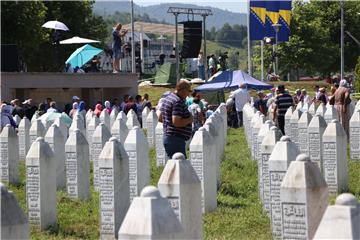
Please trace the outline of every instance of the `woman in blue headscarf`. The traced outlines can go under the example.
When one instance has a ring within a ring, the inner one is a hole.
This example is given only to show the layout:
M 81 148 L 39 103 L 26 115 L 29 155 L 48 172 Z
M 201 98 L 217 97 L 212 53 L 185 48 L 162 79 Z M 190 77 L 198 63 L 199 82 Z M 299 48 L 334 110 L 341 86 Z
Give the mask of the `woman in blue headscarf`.
M 6 104 L 2 104 L 0 110 L 1 114 L 1 118 L 0 127 L 1 129 L 7 125 L 8 124 L 9 124 L 15 128 L 17 128 L 17 125 L 13 118 L 11 114 L 12 110 L 12 108 L 11 106 Z
M 83 115 L 84 117 L 85 120 L 86 111 L 85 106 L 85 102 L 84 101 L 80 101 L 79 105 L 78 106 L 77 111 Z

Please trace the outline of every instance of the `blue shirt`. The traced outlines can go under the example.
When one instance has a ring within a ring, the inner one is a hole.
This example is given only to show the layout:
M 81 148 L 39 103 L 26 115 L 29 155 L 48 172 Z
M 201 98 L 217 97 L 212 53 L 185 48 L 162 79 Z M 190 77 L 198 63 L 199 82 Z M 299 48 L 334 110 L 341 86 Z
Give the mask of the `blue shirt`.
M 169 95 L 164 98 L 162 105 L 160 110 L 163 116 L 163 124 L 164 134 L 170 136 L 177 136 L 182 138 L 186 140 L 190 139 L 192 132 L 192 128 L 191 124 L 185 127 L 175 127 L 172 122 L 172 116 L 178 116 L 183 118 L 187 118 L 190 117 L 190 112 L 189 112 L 184 100 L 174 93 L 170 93 Z
M 119 32 L 115 30 L 114 29 L 112 33 L 113 39 L 113 48 L 121 49 L 121 37 L 119 36 Z

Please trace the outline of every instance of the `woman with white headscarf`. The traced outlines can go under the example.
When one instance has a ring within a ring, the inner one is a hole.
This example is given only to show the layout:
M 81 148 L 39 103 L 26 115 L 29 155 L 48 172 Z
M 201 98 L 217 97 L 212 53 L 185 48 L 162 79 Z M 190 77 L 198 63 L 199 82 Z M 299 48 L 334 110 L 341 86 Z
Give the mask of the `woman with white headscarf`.
M 111 110 L 111 105 L 109 101 L 105 101 L 104 104 L 105 108 L 109 115 L 111 114 L 112 108 Z
M 348 106 L 351 102 L 349 89 L 347 87 L 347 81 L 344 79 L 340 81 L 339 88 L 335 91 L 334 96 L 334 100 L 335 106 L 339 115 L 339 119 L 347 134 L 348 137 L 349 135 L 349 121 L 347 112 L 348 110 Z

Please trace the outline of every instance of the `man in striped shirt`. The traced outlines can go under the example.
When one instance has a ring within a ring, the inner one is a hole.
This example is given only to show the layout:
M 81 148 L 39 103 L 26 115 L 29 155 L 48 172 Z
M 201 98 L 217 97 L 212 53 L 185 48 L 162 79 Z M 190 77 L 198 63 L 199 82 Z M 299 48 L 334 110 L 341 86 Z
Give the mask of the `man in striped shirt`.
M 185 142 L 190 139 L 192 132 L 192 125 L 193 119 L 191 115 L 185 102 L 186 97 L 192 92 L 190 83 L 186 80 L 180 80 L 176 86 L 175 91 L 166 96 L 162 103 L 160 111 L 159 121 L 163 123 L 164 137 L 163 141 L 165 150 L 169 158 L 171 159 L 173 154 L 180 152 L 186 156 Z
M 283 135 L 285 135 L 284 124 L 285 126 L 285 114 L 287 110 L 290 106 L 294 106 L 293 100 L 292 96 L 287 93 L 285 93 L 285 86 L 283 85 L 279 85 L 278 88 L 278 92 L 279 92 L 275 99 L 275 107 L 274 111 L 273 120 L 275 123 L 277 119 L 277 124 Z

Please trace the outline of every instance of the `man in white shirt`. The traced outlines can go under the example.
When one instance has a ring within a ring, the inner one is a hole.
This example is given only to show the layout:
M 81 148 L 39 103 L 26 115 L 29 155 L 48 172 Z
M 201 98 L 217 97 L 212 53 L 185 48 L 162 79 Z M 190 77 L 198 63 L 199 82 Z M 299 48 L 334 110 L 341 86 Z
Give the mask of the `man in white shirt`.
M 230 97 L 234 98 L 235 100 L 235 107 L 237 112 L 238 118 L 239 127 L 242 127 L 243 125 L 243 109 L 244 105 L 248 102 L 250 102 L 250 96 L 246 88 L 246 84 L 241 84 L 237 90 L 233 92 L 232 93 Z

